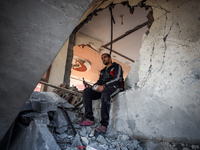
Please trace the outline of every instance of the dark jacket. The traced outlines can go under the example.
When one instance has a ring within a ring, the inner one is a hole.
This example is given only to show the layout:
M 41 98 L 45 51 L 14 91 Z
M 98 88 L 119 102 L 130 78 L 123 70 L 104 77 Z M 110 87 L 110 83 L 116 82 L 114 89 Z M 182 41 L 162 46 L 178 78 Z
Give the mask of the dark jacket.
M 123 71 L 121 65 L 117 64 L 118 63 L 113 62 L 111 66 L 107 68 L 105 66 L 105 68 L 101 70 L 99 78 L 99 80 L 94 84 L 103 85 L 104 87 L 105 88 L 109 86 L 114 86 L 118 88 L 123 88 L 124 90 L 124 86 Z

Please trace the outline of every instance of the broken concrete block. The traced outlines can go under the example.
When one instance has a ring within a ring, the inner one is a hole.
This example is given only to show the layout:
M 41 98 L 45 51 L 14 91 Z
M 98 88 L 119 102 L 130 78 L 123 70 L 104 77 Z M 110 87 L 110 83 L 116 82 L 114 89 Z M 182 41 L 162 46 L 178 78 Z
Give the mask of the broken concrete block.
M 80 135 L 84 137 L 88 136 L 87 135 L 87 132 L 85 127 L 83 127 L 80 132 Z
M 54 115 L 54 119 L 53 117 L 55 127 L 60 128 L 64 126 L 67 126 L 68 124 L 69 123 L 65 120 L 67 119 L 65 118 L 61 109 L 57 109 L 57 110 Z
M 54 136 L 55 138 L 60 140 L 61 139 L 67 138 L 69 136 L 65 133 L 61 134 L 57 134 Z
M 26 111 L 31 111 L 32 109 L 31 102 L 29 101 L 27 101 L 24 105 L 22 109 L 21 108 L 21 112 Z
M 128 150 L 127 147 L 121 147 L 121 150 Z
M 64 150 L 72 150 L 72 148 L 70 147 L 68 147 Z
M 75 129 L 81 129 L 82 128 L 79 124 L 75 123 L 73 125 Z
M 64 133 L 64 131 L 67 131 L 68 127 L 68 123 L 63 113 L 63 110 L 62 110 L 58 108 L 53 117 L 53 121 L 56 128 L 56 131 L 59 133 Z M 76 119 L 76 117 L 74 113 L 75 112 L 69 111 L 67 111 L 69 117 L 72 123 L 75 119 Z
M 87 134 L 90 134 L 93 129 L 91 127 L 87 126 L 86 127 Z
M 63 110 L 62 110 L 58 108 L 53 117 L 53 121 L 56 128 L 56 131 L 61 134 L 68 130 L 68 123 L 63 113 Z M 72 123 L 76 118 L 75 113 L 71 111 L 67 111 L 69 117 Z
M 128 135 L 124 134 L 121 136 L 121 140 L 124 141 L 131 139 L 130 138 Z
M 56 107 L 55 103 L 51 103 L 51 102 L 45 99 L 31 99 L 30 102 L 31 100 L 31 105 L 33 110 L 38 112 L 42 112 L 55 111 L 57 110 L 57 105 Z
M 114 141 L 112 142 L 111 143 L 111 144 L 113 148 L 117 147 L 118 143 Z
M 128 149 L 137 149 L 137 148 L 139 144 L 140 143 L 136 140 L 133 140 L 132 143 L 131 142 L 128 146 Z
M 89 146 L 95 149 L 99 150 L 99 146 L 98 142 L 94 141 L 95 142 L 90 143 L 86 148 Z
M 73 136 L 74 135 L 67 135 L 67 138 L 71 139 Z
M 73 147 L 77 147 L 82 145 L 81 140 L 80 142 L 80 137 L 77 133 L 72 142 L 72 144 L 71 146 Z
M 81 137 L 81 142 L 82 140 L 83 145 L 87 146 L 89 143 L 88 139 L 85 137 Z
M 99 145 L 99 146 L 98 150 L 108 150 L 108 146 L 106 145 Z
M 21 125 L 18 129 L 18 131 L 15 136 L 17 136 L 13 139 L 15 139 L 10 146 L 9 150 L 15 150 L 16 148 L 22 150 L 34 150 L 38 149 L 45 150 L 60 150 L 60 149 L 54 138 L 49 130 L 46 125 L 42 124 L 38 124 L 37 122 L 33 121 L 32 121 L 29 126 L 25 128 L 21 128 Z
M 53 92 L 33 92 L 30 97 L 34 99 L 39 99 L 48 100 L 52 102 L 53 103 L 58 106 L 58 105 L 63 104 L 64 107 L 67 108 L 74 108 L 74 106 L 70 104 L 65 100 L 55 93 Z
M 86 150 L 99 150 L 90 146 L 88 146 L 87 145 Z
M 143 147 L 147 147 L 148 149 L 149 150 L 154 150 L 157 146 L 158 144 L 155 143 L 151 141 L 147 141 L 144 143 L 140 145 Z
M 101 135 L 99 135 L 96 140 L 100 143 L 103 144 L 107 144 L 107 142 L 105 138 Z
M 95 139 L 96 141 L 96 137 L 94 135 L 91 139 L 94 141 Z
M 94 137 L 95 129 L 96 128 L 92 129 L 89 135 L 89 137 Z
M 59 128 L 57 126 L 56 131 L 57 133 L 62 134 L 66 131 L 68 130 L 68 126 L 63 126 Z
M 22 122 L 28 125 L 30 124 L 30 122 L 34 120 L 37 124 L 49 124 L 49 120 L 48 115 L 47 113 L 42 113 L 33 112 L 29 113 L 21 115 Z
M 143 150 L 143 148 L 139 146 L 137 149 L 138 150 Z
M 72 123 L 73 122 L 76 120 L 76 116 L 74 112 L 73 111 L 69 111 L 67 110 L 68 115 Z

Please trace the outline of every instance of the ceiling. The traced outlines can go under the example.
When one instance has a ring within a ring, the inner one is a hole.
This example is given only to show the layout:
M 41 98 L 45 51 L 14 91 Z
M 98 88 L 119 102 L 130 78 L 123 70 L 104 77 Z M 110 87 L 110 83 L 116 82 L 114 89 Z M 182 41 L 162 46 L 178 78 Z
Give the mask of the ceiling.
M 113 24 L 113 39 L 114 39 L 122 35 L 127 31 L 132 29 L 141 24 L 142 24 L 148 20 L 146 17 L 150 10 L 145 11 L 145 8 L 136 7 L 134 12 L 135 13 L 131 14 L 128 7 L 121 4 L 117 4 L 112 10 L 114 19 L 115 20 L 115 24 Z M 93 16 L 92 20 L 90 21 L 82 27 L 79 31 L 80 32 L 86 35 L 102 42 L 104 44 L 103 45 L 111 41 L 111 21 L 109 8 L 106 8 L 105 10 L 99 11 L 97 16 Z M 146 26 L 128 35 L 122 39 L 114 43 L 113 44 L 112 49 L 117 52 L 133 60 L 136 60 L 138 56 L 142 38 L 143 34 L 149 29 Z M 133 62 L 113 52 L 112 55 L 113 58 L 129 66 L 132 66 Z M 110 52 L 106 49 L 101 47 L 97 47 L 104 52 Z

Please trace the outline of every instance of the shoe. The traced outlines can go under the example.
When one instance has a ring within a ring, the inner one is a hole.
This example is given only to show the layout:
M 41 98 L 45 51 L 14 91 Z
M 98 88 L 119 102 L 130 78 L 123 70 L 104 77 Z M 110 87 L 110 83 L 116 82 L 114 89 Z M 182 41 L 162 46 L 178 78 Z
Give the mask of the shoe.
M 95 132 L 100 133 L 106 134 L 107 129 L 106 128 L 105 126 L 101 126 L 97 128 L 96 127 Z
M 84 126 L 89 126 L 94 125 L 95 122 L 88 119 L 86 119 L 81 122 L 77 122 L 79 125 Z

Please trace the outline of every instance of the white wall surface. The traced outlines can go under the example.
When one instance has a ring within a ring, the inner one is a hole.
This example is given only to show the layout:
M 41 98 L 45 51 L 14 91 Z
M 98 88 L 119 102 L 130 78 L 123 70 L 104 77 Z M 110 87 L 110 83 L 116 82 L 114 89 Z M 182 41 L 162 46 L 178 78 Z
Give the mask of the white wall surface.
M 149 35 L 145 37 L 140 50 L 140 57 L 131 70 L 127 79 L 127 83 L 131 88 L 117 96 L 112 106 L 111 115 L 111 125 L 119 130 L 127 133 L 133 137 L 160 139 L 170 139 L 194 142 L 200 142 L 200 70 L 200 53 L 199 49 L 200 45 L 200 33 L 199 29 L 200 25 L 200 1 L 196 0 L 186 1 L 188 0 L 179 1 L 175 0 L 167 1 L 163 0 L 159 1 L 153 0 L 147 0 L 145 4 L 152 6 L 153 14 L 155 20 L 152 26 L 151 26 Z
M 54 60 L 51 66 L 51 72 L 50 70 L 49 80 L 48 82 L 53 85 L 58 86 L 63 83 L 65 70 L 66 61 L 68 48 L 68 41 L 70 40 L 67 40 L 62 48 Z M 47 91 L 52 91 L 55 89 L 50 87 L 49 87 L 48 86 Z

